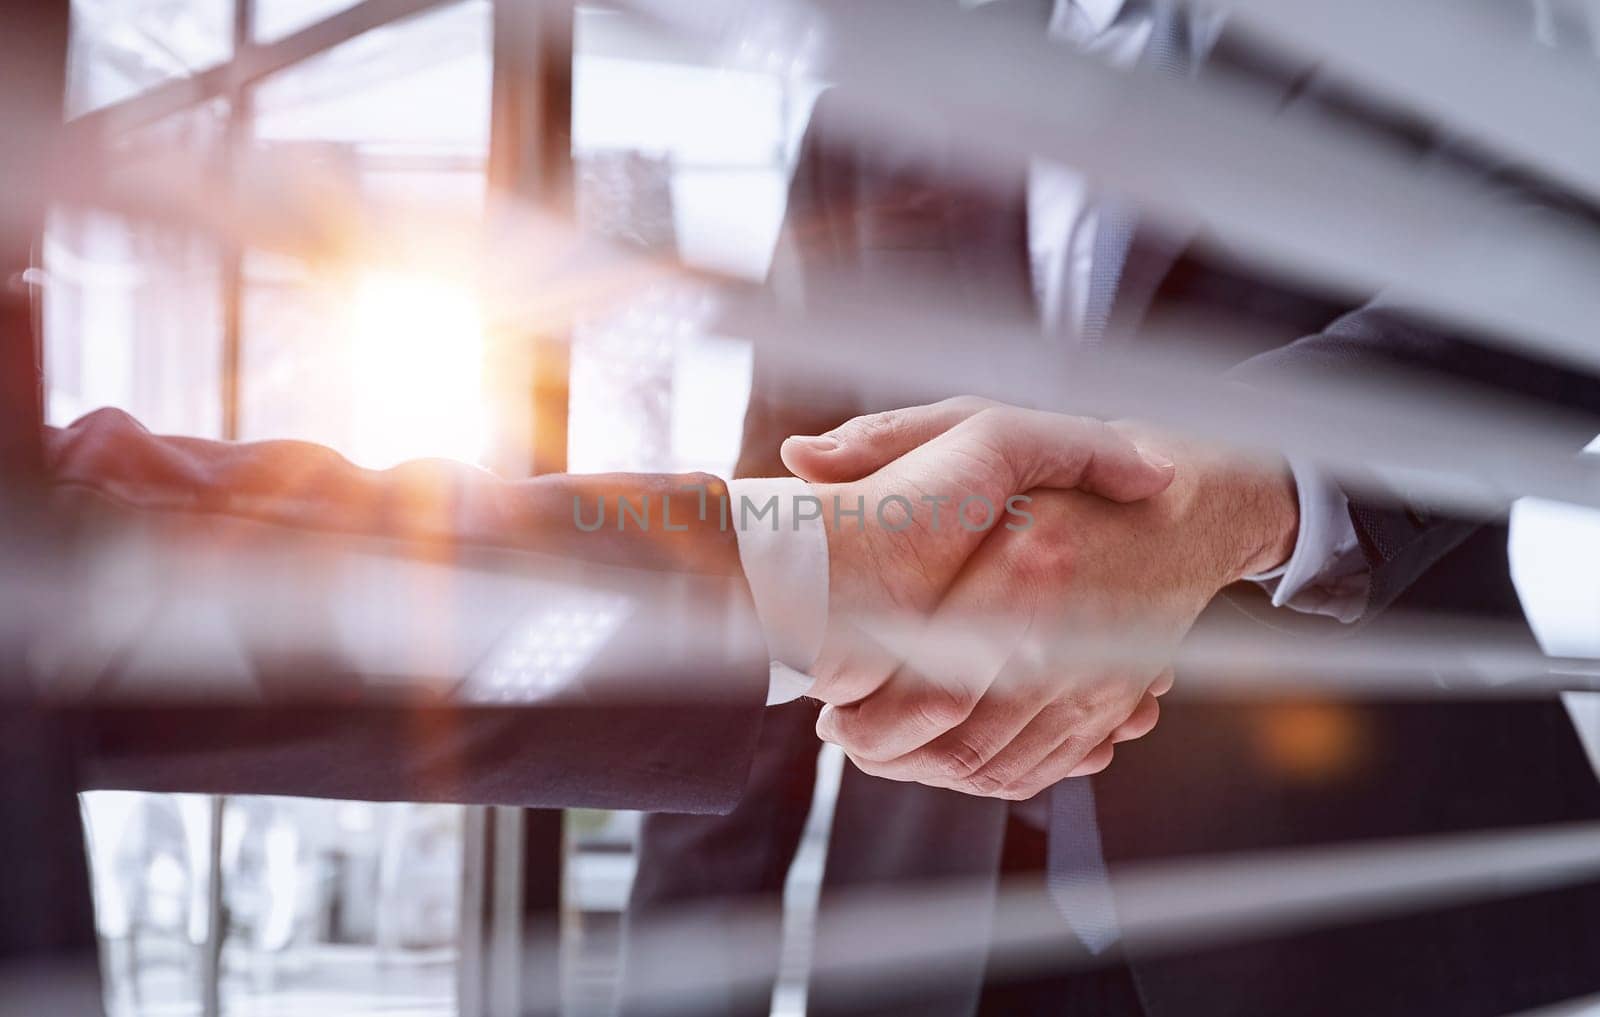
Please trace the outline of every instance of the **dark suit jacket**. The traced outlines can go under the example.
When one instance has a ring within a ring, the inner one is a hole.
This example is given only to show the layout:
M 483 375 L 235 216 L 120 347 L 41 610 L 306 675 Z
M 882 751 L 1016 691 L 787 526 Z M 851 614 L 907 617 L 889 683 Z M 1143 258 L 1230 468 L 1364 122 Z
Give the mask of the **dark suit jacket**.
M 1179 691 L 1153 734 L 1119 749 L 1117 764 L 1095 779 L 1106 857 L 1120 862 L 1600 818 L 1600 788 L 1560 702 L 1422 702 L 1294 701 L 1184 702 Z M 1170 955 L 1124 943 L 1144 1008 L 1152 1017 L 1303 1014 L 1500 1014 L 1600 988 L 1600 885 L 1503 899 Z M 1009 203 L 964 183 L 947 152 L 895 150 L 893 141 L 857 142 L 832 130 L 827 97 L 818 106 L 791 192 L 788 227 L 773 285 L 803 300 L 807 273 L 854 272 L 867 282 L 914 280 L 939 292 L 1031 303 L 1022 190 Z M 1354 371 L 1390 362 L 1455 375 L 1550 403 L 1600 414 L 1600 387 L 1590 378 L 1490 351 L 1471 337 L 1391 312 L 1359 308 L 1360 294 L 1320 293 L 1248 272 L 1198 236 L 1176 258 L 1160 231 L 1143 230 L 1135 244 L 1115 315 L 1121 325 L 1176 318 L 1203 336 L 1206 322 L 1223 322 L 1260 339 L 1260 354 L 1239 368 L 1239 377 L 1259 386 L 1298 372 Z M 726 818 L 650 817 L 634 902 L 636 916 L 730 893 L 776 892 L 809 801 L 816 746 L 803 733 L 814 715 L 796 704 L 768 714 L 772 737 L 743 802 Z M 866 777 L 847 766 L 834 827 L 818 934 L 827 936 L 829 891 L 852 884 L 995 873 L 1007 814 L 1003 804 Z M 1521 619 L 1505 556 L 1505 530 L 1493 521 L 1453 519 L 1395 495 L 1356 498 L 1351 517 L 1373 575 L 1365 622 L 1380 627 L 1389 608 Z M 758 475 L 782 471 L 775 452 L 784 435 L 825 431 L 853 413 L 875 410 L 850 392 L 819 406 L 815 379 L 799 382 L 757 365 L 741 470 Z M 1324 88 L 1225 37 L 1208 69 L 1275 91 L 1287 105 L 1314 101 L 1325 114 L 1348 117 L 1425 157 L 1435 142 L 1404 118 Z M 932 996 L 879 1004 L 814 979 L 812 1013 L 972 1013 L 985 964 L 978 958 L 947 958 Z M 716 1012 L 756 1013 L 764 1002 L 754 993 Z M 1599 426 L 1573 438 L 1575 451 Z M 1044 998 L 1035 1012 L 1058 1012 Z
M 264 564 L 290 571 L 266 603 L 240 596 L 226 583 L 206 587 L 208 607 L 234 612 L 219 628 L 238 644 L 250 677 L 247 706 L 218 694 L 208 674 L 152 692 L 129 677 L 157 641 L 145 625 L 110 631 L 85 614 L 94 603 L 91 586 L 64 585 L 46 625 L 107 644 L 42 690 L 46 701 L 74 713 L 77 770 L 82 787 L 454 802 L 542 807 L 660 808 L 692 812 L 728 810 L 743 789 L 767 686 L 766 652 L 740 570 L 735 534 L 698 512 L 698 485 L 714 500 L 725 488 L 712 476 L 558 476 L 511 482 L 460 464 L 424 460 L 381 472 L 359 469 L 328 449 L 297 442 L 234 444 L 152 435 L 120 411 L 105 410 L 44 434 L 49 504 L 86 567 L 106 564 L 100 538 L 128 532 L 219 564 L 247 561 L 237 578 Z M 456 674 L 440 674 L 436 693 L 398 696 L 335 651 L 279 641 L 247 615 L 265 610 L 304 620 L 331 617 L 335 598 L 362 595 L 328 581 L 349 549 L 430 567 L 416 583 L 412 623 L 431 624 L 434 603 L 444 639 L 473 604 L 451 601 L 456 567 L 497 568 L 514 580 L 584 577 L 604 567 L 627 602 L 626 618 L 559 693 L 532 706 L 475 706 L 449 693 Z M 156 553 L 119 605 L 200 635 L 219 624 L 174 608 L 194 572 L 162 571 L 168 555 Z M 614 529 L 618 495 L 637 506 L 647 494 L 655 507 L 651 532 Z M 574 523 L 575 497 L 587 518 L 604 498 L 609 512 L 605 529 L 584 533 Z M 671 533 L 660 516 L 665 498 L 673 501 Z M 56 574 L 72 575 L 65 555 Z

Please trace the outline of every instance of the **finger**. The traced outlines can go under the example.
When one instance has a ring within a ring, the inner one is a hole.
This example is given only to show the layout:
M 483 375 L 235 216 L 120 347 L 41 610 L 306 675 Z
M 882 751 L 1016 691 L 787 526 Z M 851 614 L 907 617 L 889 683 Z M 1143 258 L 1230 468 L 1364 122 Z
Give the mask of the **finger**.
M 1049 693 L 1036 683 L 1025 686 L 1001 677 L 984 694 L 966 720 L 917 748 L 887 760 L 873 760 L 876 774 L 899 780 L 912 780 L 979 794 L 991 793 L 995 789 L 982 780 L 967 787 L 1000 754 L 1007 751 L 1049 703 Z M 1053 741 L 1039 750 L 1040 757 L 1054 745 Z
M 1100 772 L 1110 765 L 1114 754 L 1114 747 L 1109 737 L 1085 751 L 1082 742 L 1074 738 L 1063 742 L 1019 776 L 1011 778 L 994 790 L 985 792 L 985 796 L 1021 801 L 1032 798 L 1063 780 L 1072 777 L 1088 776 Z M 964 787 L 956 789 L 972 793 L 979 793 Z
M 1111 764 L 1114 754 L 1114 744 L 1108 739 L 1083 756 L 1064 773 L 1056 775 L 1062 764 L 1052 757 L 1040 766 L 1042 779 L 1046 781 L 1042 786 L 1049 786 L 1062 779 L 1092 775 L 1103 771 Z
M 1172 689 L 1175 679 L 1175 671 L 1169 667 L 1162 671 L 1150 687 L 1149 692 L 1153 695 L 1159 697 L 1164 695 Z
M 792 436 L 783 443 L 780 454 L 786 466 L 798 477 L 812 483 L 842 483 L 861 479 L 995 403 L 975 397 L 956 397 L 935 403 L 856 417 L 820 436 Z
M 1142 449 L 1121 431 L 1097 419 L 997 405 L 966 396 L 934 404 L 857 417 L 824 436 L 788 438 L 780 453 L 794 474 L 812 483 L 845 482 L 860 479 L 898 459 L 921 450 L 929 461 L 918 471 L 933 476 L 964 473 L 973 460 L 999 460 L 989 464 L 1004 475 L 1003 490 L 985 493 L 1003 498 L 1039 487 L 1081 489 L 1120 502 L 1138 501 L 1158 494 L 1169 486 L 1175 474 L 1174 464 L 1156 451 Z
M 1117 730 L 1126 725 L 1142 726 L 1147 720 L 1152 728 L 1158 714 L 1141 717 L 1137 722 L 1135 716 L 1157 701 L 1147 692 L 1122 724 L 1114 726 L 1105 720 L 1105 708 L 1087 709 L 1075 700 L 1060 700 L 1045 707 L 1028 727 L 957 791 L 1015 800 L 1027 800 L 1063 778 L 1097 773 L 1110 764 Z
M 1007 407 L 985 410 L 953 430 L 950 439 L 969 439 L 975 446 L 969 454 L 997 453 L 1011 469 L 1012 495 L 1040 487 L 1083 490 L 1115 501 L 1132 502 L 1158 495 L 1170 485 L 1176 472 L 1172 461 L 1152 450 L 1142 449 L 1120 430 L 1098 419 Z
M 893 760 L 930 741 L 965 721 L 982 697 L 983 685 L 973 680 L 942 681 L 901 668 L 878 691 L 855 703 L 825 710 L 818 720 L 816 732 L 820 739 L 841 746 L 849 755 L 880 763 Z
M 1130 741 L 1144 736 L 1154 729 L 1159 719 L 1160 713 L 1159 701 L 1152 692 L 1146 692 L 1128 719 L 1114 729 L 1111 734 L 1111 741 L 1115 743 Z
M 834 707 L 857 702 L 881 688 L 899 668 L 903 657 L 848 619 L 835 618 L 829 620 L 829 631 L 825 640 L 823 654 L 810 670 L 814 680 L 806 694 Z
M 1012 504 L 1026 505 L 1031 499 L 1026 493 L 1036 488 L 1078 489 L 1117 501 L 1129 502 L 1151 497 L 1169 486 L 1176 472 L 1172 462 L 1154 452 L 1145 452 L 1119 429 L 1097 419 L 1005 407 L 988 407 L 886 464 L 872 476 L 900 495 L 907 489 L 947 497 L 963 519 L 974 499 L 985 504 L 984 518 L 962 523 L 973 532 L 989 530 L 1004 505 L 1008 530 L 1025 531 L 1031 526 L 1031 513 L 1016 513 Z
M 1104 721 L 1086 717 L 1080 708 L 1065 702 L 1055 702 L 1045 706 L 1004 746 L 983 765 L 964 778 L 940 785 L 969 794 L 1016 799 L 1031 797 L 1043 786 L 1034 779 L 1045 761 L 1053 756 L 1065 766 L 1069 756 L 1074 760 L 1083 757 L 1100 743 L 1105 729 Z
M 841 746 L 848 752 L 878 762 L 892 761 L 925 745 L 966 721 L 1027 635 L 1031 622 L 1031 608 L 1017 602 L 1017 585 L 1009 562 L 1019 551 L 1011 546 L 1019 535 L 1005 532 L 982 544 L 963 567 L 960 575 L 930 620 L 930 628 L 969 634 L 956 642 L 940 641 L 936 650 L 900 639 L 890 630 L 884 632 L 887 645 L 903 650 L 904 662 L 880 688 L 847 707 L 818 720 L 817 736 Z M 962 623 L 975 617 L 989 620 L 981 630 Z

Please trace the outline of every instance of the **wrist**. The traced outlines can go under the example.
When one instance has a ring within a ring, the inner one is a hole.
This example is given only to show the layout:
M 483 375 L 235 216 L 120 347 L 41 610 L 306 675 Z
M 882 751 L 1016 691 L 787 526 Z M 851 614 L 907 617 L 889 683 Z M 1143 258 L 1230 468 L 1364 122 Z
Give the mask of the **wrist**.
M 1234 569 L 1230 582 L 1271 571 L 1285 564 L 1294 553 L 1299 529 L 1299 501 L 1293 473 L 1285 460 L 1235 462 L 1223 468 L 1226 493 L 1219 497 L 1232 508 L 1232 517 L 1238 520 L 1236 538 L 1232 545 Z
M 1171 499 L 1173 517 L 1184 540 L 1199 557 L 1209 581 L 1217 590 L 1247 577 L 1269 571 L 1285 563 L 1294 552 L 1299 526 L 1299 507 L 1293 472 L 1281 457 L 1265 458 L 1247 457 L 1230 450 L 1188 441 L 1124 422 L 1118 428 L 1137 433 L 1136 442 L 1178 463 L 1174 484 L 1161 498 Z

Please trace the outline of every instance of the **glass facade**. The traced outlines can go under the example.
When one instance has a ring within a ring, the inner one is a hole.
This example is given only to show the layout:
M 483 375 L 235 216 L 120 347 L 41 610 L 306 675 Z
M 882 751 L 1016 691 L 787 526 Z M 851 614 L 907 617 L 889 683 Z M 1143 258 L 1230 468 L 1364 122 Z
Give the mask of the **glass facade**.
M 100 406 L 124 407 L 157 432 L 249 440 L 293 438 L 328 444 L 362 466 L 381 468 L 423 455 L 481 463 L 515 420 L 501 419 L 487 384 L 502 336 L 487 332 L 475 282 L 425 258 L 347 244 L 336 255 L 238 243 L 203 231 L 105 211 L 62 209 L 52 217 L 44 250 L 46 371 L 49 422 L 62 425 Z M 464 910 L 471 809 L 454 806 L 95 791 L 82 797 L 111 1015 L 369 1013 L 460 1013 Z M 118 173 L 174 154 L 224 181 L 241 166 L 286 168 L 367 208 L 400 209 L 464 235 L 484 224 L 489 184 L 494 9 L 490 0 L 465 0 L 327 37 L 311 56 L 203 90 L 196 101 L 117 122 Z M 574 196 L 583 229 L 752 279 L 764 274 L 781 220 L 786 179 L 811 95 L 785 78 L 728 67 L 718 52 L 686 52 L 611 11 L 578 10 L 573 71 Z M 670 294 L 649 294 L 580 322 L 571 340 L 568 461 L 572 470 L 729 470 L 736 455 L 750 366 L 746 344 L 703 332 L 697 315 Z M 283 39 L 317 37 L 356 6 L 343 0 L 264 0 L 114 4 L 74 2 L 68 117 L 111 114 L 228 62 L 238 38 L 256 59 Z M 562 989 L 566 1013 L 605 1013 L 616 972 L 619 919 L 633 875 L 634 814 L 579 811 L 567 816 L 562 883 Z M 480 690 L 491 700 L 500 693 L 487 674 Z M 336 232 L 345 209 L 326 209 Z

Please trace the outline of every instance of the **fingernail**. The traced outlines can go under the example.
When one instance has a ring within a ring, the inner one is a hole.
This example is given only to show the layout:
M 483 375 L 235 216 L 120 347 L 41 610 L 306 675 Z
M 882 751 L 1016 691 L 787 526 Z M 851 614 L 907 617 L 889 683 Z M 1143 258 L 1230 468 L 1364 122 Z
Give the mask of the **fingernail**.
M 835 450 L 840 446 L 836 438 L 826 435 L 819 436 L 792 436 L 786 439 L 785 444 L 793 443 L 814 452 L 827 452 Z
M 1135 447 L 1138 454 L 1150 465 L 1159 470 L 1165 471 L 1174 468 L 1173 461 L 1151 450 L 1141 447 Z

